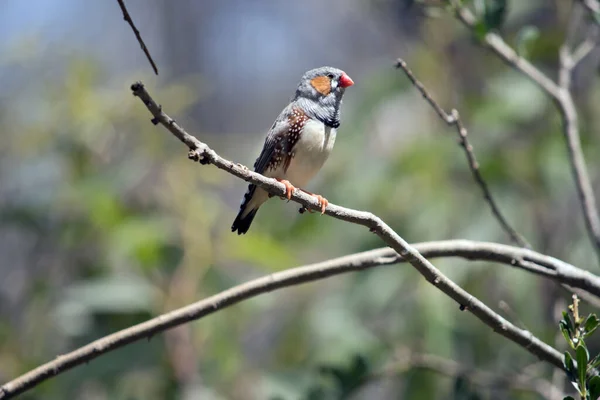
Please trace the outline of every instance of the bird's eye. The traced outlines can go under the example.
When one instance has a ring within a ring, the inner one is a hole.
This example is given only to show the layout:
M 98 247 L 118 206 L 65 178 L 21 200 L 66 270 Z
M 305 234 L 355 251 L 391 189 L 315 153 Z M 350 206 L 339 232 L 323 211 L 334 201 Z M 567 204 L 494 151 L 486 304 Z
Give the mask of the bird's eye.
M 335 75 L 333 73 L 330 73 L 326 76 L 329 77 L 327 78 L 334 79 Z

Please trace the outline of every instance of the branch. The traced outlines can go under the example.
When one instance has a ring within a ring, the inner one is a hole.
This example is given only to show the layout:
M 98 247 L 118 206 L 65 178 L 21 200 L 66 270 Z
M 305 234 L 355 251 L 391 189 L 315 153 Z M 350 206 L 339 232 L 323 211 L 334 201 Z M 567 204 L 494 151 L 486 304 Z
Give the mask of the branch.
M 388 365 L 380 372 L 375 374 L 371 378 L 393 377 L 413 369 L 424 369 L 450 377 L 462 377 L 473 384 L 487 389 L 512 390 L 536 393 L 546 399 L 563 399 L 562 391 L 547 380 L 520 373 L 519 374 L 505 375 L 465 366 L 453 360 L 444 358 L 433 354 L 416 353 L 408 349 L 403 349 L 398 352 L 395 360 Z
M 143 40 L 139 31 L 136 27 L 124 3 L 124 0 L 117 0 L 118 3 L 122 11 L 124 20 L 129 23 L 135 35 L 137 40 L 139 43 L 141 48 L 144 52 L 154 71 L 157 76 L 158 74 L 158 70 L 156 65 L 152 58 L 150 53 L 148 49 Z
M 425 99 L 432 107 L 441 119 L 449 126 L 454 126 L 457 131 L 460 144 L 464 150 L 473 177 L 483 193 L 484 199 L 488 204 L 493 214 L 512 241 L 522 247 L 532 248 L 524 237 L 511 227 L 507 220 L 501 212 L 489 189 L 482 175 L 472 145 L 468 142 L 467 130 L 464 126 L 456 109 L 452 109 L 450 114 L 446 113 L 442 107 L 435 101 L 421 82 L 416 79 L 404 60 L 398 58 L 396 66 L 404 71 L 406 75 L 413 84 L 420 92 Z
M 164 314 L 145 322 L 104 337 L 74 351 L 61 356 L 7 383 L 0 388 L 0 399 L 8 399 L 36 386 L 45 380 L 121 347 L 191 321 L 197 320 L 250 298 L 282 288 L 322 279 L 341 274 L 409 261 L 400 257 L 396 251 L 387 247 L 342 257 L 319 263 L 286 270 L 247 282 L 185 307 Z M 574 282 L 579 279 L 576 272 L 590 277 L 591 285 L 597 290 L 600 285 L 598 278 L 569 264 L 545 255 L 526 249 L 493 243 L 475 242 L 464 240 L 417 243 L 413 248 L 425 257 L 460 257 L 470 260 L 484 260 L 502 263 L 557 279 L 561 275 L 567 277 L 564 281 Z M 516 327 L 483 305 L 487 311 L 483 321 L 504 336 L 512 340 L 543 360 L 547 361 L 557 367 L 562 368 L 562 356 L 554 349 L 541 341 L 529 332 Z M 558 272 L 545 274 L 539 273 L 545 268 Z M 474 304 L 481 303 L 473 298 L 470 303 Z M 504 321 L 498 328 L 495 321 Z M 540 265 L 536 268 L 530 268 L 533 263 Z
M 572 287 L 582 289 L 600 298 L 600 277 L 558 259 L 527 249 L 494 243 L 463 240 L 448 240 L 420 243 L 413 245 L 423 256 L 429 258 L 452 257 L 459 257 L 473 261 L 488 261 L 500 263 L 551 279 L 559 283 L 568 285 Z M 383 248 L 355 255 L 364 262 L 370 257 L 374 263 L 379 262 L 391 263 L 404 261 L 392 248 Z
M 97 357 L 102 354 L 184 323 L 196 320 L 249 298 L 284 287 L 324 278 L 341 273 L 359 270 L 375 266 L 373 262 L 354 256 L 348 256 L 333 261 L 287 270 L 245 283 L 193 304 L 171 312 L 97 340 L 89 344 L 39 367 L 0 387 L 0 399 L 8 399 L 33 387 L 49 378 Z M 426 280 L 460 304 L 460 309 L 469 311 L 493 330 L 524 348 L 532 354 L 562 369 L 562 354 L 536 337 L 531 332 L 518 328 L 448 278 L 430 263 L 418 250 L 411 246 L 379 218 L 371 213 L 349 209 L 329 203 L 324 213 L 338 219 L 367 227 L 393 249 L 393 256 L 401 255 L 403 260 L 410 263 Z M 161 107 L 152 99 L 140 82 L 132 85 L 133 94 L 140 98 L 152 114 L 154 124 L 160 123 L 190 148 L 189 157 L 204 164 L 211 164 L 235 176 L 259 186 L 274 195 L 283 196 L 286 190 L 284 185 L 272 179 L 251 171 L 246 167 L 224 159 L 202 142 L 185 132 L 175 121 L 162 111 Z M 291 199 L 307 208 L 320 211 L 320 205 L 315 198 L 299 190 L 294 190 Z M 378 258 L 377 266 L 396 262 L 396 257 Z
M 586 228 L 597 255 L 600 260 L 600 219 L 592 186 L 589 178 L 580 140 L 576 108 L 569 88 L 571 73 L 577 62 L 581 61 L 589 51 L 583 51 L 577 59 L 573 58 L 568 49 L 563 46 L 561 50 L 559 78 L 558 84 L 549 78 L 532 64 L 520 56 L 496 33 L 487 32 L 482 40 L 483 44 L 511 67 L 523 74 L 542 89 L 546 94 L 552 98 L 561 116 L 563 125 L 563 133 L 566 140 L 572 174 L 577 190 L 578 197 L 581 204 Z M 471 11 L 461 5 L 455 0 L 448 0 L 453 7 L 456 17 L 471 30 L 476 26 L 476 18 Z

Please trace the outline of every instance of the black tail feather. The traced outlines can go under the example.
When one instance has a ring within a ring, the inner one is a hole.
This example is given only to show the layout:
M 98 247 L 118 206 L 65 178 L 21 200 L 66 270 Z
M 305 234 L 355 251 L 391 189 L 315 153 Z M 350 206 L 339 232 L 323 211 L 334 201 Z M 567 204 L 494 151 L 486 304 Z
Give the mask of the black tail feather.
M 243 209 L 239 212 L 231 227 L 232 232 L 235 232 L 237 229 L 238 235 L 244 234 L 248 231 L 253 220 L 259 208 L 256 208 L 246 215 L 247 216 L 242 217 Z
M 245 194 L 242 202 L 240 206 L 240 210 L 236 218 L 233 223 L 231 228 L 232 232 L 238 231 L 238 235 L 245 234 L 248 230 L 258 210 L 258 208 L 251 210 L 248 214 L 243 217 L 242 216 L 245 212 L 256 190 L 256 185 L 250 184 Z

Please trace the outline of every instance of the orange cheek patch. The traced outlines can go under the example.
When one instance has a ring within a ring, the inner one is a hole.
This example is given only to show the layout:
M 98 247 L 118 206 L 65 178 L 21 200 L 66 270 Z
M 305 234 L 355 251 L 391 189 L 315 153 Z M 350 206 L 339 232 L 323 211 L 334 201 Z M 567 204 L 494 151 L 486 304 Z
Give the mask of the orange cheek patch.
M 320 93 L 325 96 L 327 96 L 331 91 L 331 79 L 325 76 L 320 76 L 311 80 L 311 85 Z

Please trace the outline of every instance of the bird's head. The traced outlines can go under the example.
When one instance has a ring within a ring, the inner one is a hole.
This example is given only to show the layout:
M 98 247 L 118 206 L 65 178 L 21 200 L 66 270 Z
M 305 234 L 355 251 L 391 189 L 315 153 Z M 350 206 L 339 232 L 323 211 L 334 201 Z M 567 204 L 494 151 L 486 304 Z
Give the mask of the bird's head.
M 307 71 L 301 79 L 296 90 L 294 100 L 298 102 L 302 105 L 306 112 L 328 124 L 337 127 L 339 124 L 339 109 L 344 92 L 346 88 L 354 84 L 353 80 L 343 71 L 339 69 L 326 66 Z
M 316 100 L 323 98 L 341 97 L 347 87 L 352 86 L 354 83 L 350 77 L 343 71 L 339 69 L 331 67 L 320 67 L 306 72 L 303 76 L 296 90 L 296 97 L 304 97 Z

